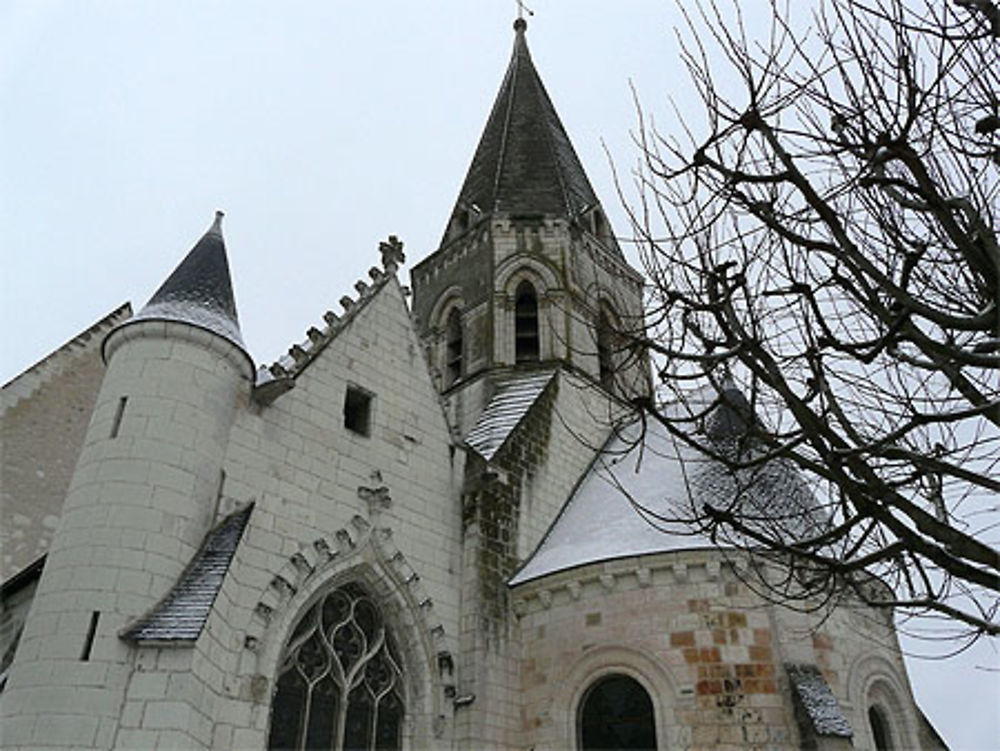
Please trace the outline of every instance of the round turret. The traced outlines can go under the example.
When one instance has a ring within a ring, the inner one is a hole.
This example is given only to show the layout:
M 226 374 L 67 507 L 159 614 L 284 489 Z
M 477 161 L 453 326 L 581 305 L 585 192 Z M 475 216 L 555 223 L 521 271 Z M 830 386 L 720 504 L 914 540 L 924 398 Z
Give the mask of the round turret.
M 100 730 L 117 724 L 132 656 L 118 637 L 122 630 L 157 604 L 170 590 L 195 555 L 213 523 L 224 477 L 222 467 L 230 429 L 239 406 L 248 402 L 254 368 L 240 335 L 218 214 L 212 226 L 138 315 L 113 329 L 102 346 L 107 369 L 22 640 L 4 699 L 3 715 L 19 722 L 37 719 L 35 740 L 45 734 L 54 746 L 109 748 L 113 741 Z M 44 707 L 33 698 L 30 675 L 60 675 L 59 685 L 47 687 Z

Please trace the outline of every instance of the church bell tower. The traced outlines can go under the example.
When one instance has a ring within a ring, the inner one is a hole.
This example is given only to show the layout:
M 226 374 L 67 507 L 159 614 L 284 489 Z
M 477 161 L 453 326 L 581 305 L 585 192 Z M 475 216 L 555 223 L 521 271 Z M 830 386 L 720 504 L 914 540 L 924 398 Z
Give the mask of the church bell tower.
M 595 385 L 623 398 L 648 388 L 644 358 L 626 347 L 627 333 L 641 330 L 642 277 L 626 262 L 606 216 L 530 57 L 526 39 L 527 22 L 521 17 L 514 22 L 515 39 L 510 63 L 437 251 L 413 269 L 413 311 L 453 425 L 464 435 L 502 381 L 532 370 L 568 368 L 592 380 Z

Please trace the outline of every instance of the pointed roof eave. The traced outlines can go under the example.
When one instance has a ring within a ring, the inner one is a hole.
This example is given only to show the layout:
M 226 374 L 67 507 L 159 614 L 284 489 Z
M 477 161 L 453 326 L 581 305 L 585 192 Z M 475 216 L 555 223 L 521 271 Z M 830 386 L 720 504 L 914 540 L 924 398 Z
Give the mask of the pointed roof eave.
M 526 21 L 519 19 L 514 23 L 515 37 L 511 59 L 457 200 L 456 211 L 470 209 L 481 215 L 496 213 L 512 215 L 552 215 L 573 219 L 600 204 L 531 58 L 525 37 Z
M 239 325 L 226 250 L 221 228 L 223 212 L 217 211 L 213 223 L 147 303 L 128 323 L 144 320 L 161 320 L 187 323 L 217 334 L 235 345 L 249 358 Z

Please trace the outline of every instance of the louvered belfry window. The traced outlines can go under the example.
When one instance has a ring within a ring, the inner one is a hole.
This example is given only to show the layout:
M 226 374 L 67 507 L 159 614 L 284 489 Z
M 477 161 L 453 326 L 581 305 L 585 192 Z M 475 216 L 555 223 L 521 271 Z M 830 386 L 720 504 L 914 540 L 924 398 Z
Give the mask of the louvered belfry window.
M 401 662 L 378 605 L 358 584 L 350 583 L 331 591 L 310 609 L 295 628 L 281 659 L 272 707 L 269 749 L 394 751 L 401 748 L 401 734 L 404 711 Z
M 515 363 L 537 361 L 540 355 L 538 313 L 538 304 L 535 289 L 529 282 L 523 281 L 517 288 L 515 296 Z
M 463 370 L 463 336 L 461 314 L 459 308 L 453 308 L 448 316 L 446 326 L 446 360 L 445 364 L 446 372 L 446 386 L 450 386 L 461 378 Z

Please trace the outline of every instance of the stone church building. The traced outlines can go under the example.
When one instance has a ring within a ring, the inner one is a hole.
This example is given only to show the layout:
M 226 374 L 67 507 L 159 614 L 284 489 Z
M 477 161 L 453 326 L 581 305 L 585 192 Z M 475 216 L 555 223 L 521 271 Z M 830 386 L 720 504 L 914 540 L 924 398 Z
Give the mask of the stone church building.
M 528 54 L 525 21 L 517 20 L 511 61 L 438 249 L 411 268 L 408 288 L 400 277 L 403 247 L 394 237 L 381 244 L 381 263 L 275 363 L 257 368 L 242 341 L 219 216 L 139 313 L 124 306 L 3 387 L 1 745 L 7 749 L 799 749 L 943 748 L 914 702 L 888 615 L 845 604 L 824 618 L 766 603 L 747 584 L 740 557 L 683 531 L 658 528 L 635 508 L 669 508 L 696 492 L 726 493 L 726 482 L 689 483 L 714 471 L 652 428 L 639 435 L 628 421 L 628 398 L 651 389 L 645 357 L 616 347 L 615 330 L 641 320 L 643 279 L 628 263 Z M 808 489 L 784 468 L 775 504 L 808 502 Z M 705 430 L 727 428 L 723 414 Z

